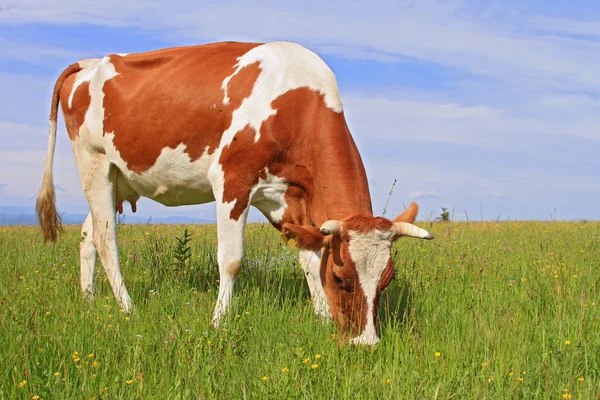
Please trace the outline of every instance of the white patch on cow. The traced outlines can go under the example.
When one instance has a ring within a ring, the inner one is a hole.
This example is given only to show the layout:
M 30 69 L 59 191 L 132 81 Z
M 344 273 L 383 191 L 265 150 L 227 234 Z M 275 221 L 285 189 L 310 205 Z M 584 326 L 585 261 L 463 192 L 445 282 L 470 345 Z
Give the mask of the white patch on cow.
M 284 180 L 284 179 L 271 174 L 266 167 L 264 171 L 266 175 L 265 179 L 260 178 L 258 183 L 252 190 L 250 196 L 250 203 L 257 208 L 272 222 L 278 223 L 283 219 L 283 215 L 287 206 L 284 196 L 289 186 Z
M 377 288 L 380 282 L 381 276 L 387 265 L 390 258 L 391 247 L 395 234 L 395 229 L 389 230 L 375 230 L 365 233 L 354 231 L 348 231 L 350 238 L 349 247 L 349 251 L 351 258 L 355 265 L 358 274 L 359 282 L 363 290 L 367 303 L 367 310 L 366 314 L 367 318 L 366 325 L 361 335 L 351 340 L 351 343 L 374 345 L 379 341 L 375 327 L 374 314 L 373 310 Z
M 187 145 L 181 143 L 174 149 L 168 147 L 163 149 L 153 165 L 148 169 L 139 174 L 129 170 L 126 162 L 122 159 L 118 150 L 114 145 L 114 132 L 104 135 L 106 141 L 104 146 L 108 158 L 121 172 L 123 177 L 132 190 L 142 196 L 147 197 L 167 206 L 198 204 L 214 201 L 212 187 L 207 175 L 208 170 L 213 161 L 213 156 L 209 154 L 209 147 L 207 146 L 202 156 L 193 161 L 186 151 Z
M 243 101 L 239 109 L 235 111 L 230 128 L 225 132 L 223 140 L 227 142 L 231 141 L 232 136 L 248 124 L 256 130 L 255 143 L 260 139 L 260 127 L 263 121 L 277 112 L 271 108 L 272 101 L 291 90 L 306 87 L 322 94 L 326 105 L 336 112 L 342 112 L 342 106 L 336 81 L 334 74 L 321 58 L 309 50 L 297 44 L 285 42 L 272 42 L 253 48 L 238 59 L 237 68 L 233 74 L 224 79 L 221 86 L 224 92 L 223 104 L 229 103 L 228 88 L 230 80 L 243 68 L 258 62 L 261 70 L 250 96 Z
M 119 75 L 116 71 L 114 66 L 110 61 L 110 57 L 105 57 L 95 66 L 96 70 L 89 86 L 91 101 L 85 119 L 86 124 L 91 134 L 90 140 L 93 146 L 103 148 L 105 140 L 103 137 L 104 129 L 104 121 L 105 111 L 103 102 L 105 94 L 103 90 L 105 82 Z

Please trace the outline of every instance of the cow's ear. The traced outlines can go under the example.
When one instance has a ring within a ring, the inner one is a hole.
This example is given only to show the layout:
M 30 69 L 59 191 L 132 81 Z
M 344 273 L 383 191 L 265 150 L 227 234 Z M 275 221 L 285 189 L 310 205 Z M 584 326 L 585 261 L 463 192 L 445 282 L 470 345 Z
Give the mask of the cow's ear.
M 318 228 L 310 226 L 302 226 L 286 223 L 282 227 L 283 235 L 287 242 L 301 249 L 307 250 L 318 251 L 324 246 L 326 237 L 320 232 Z
M 415 220 L 417 216 L 418 212 L 418 207 L 417 203 L 413 202 L 412 202 L 408 208 L 401 214 L 395 218 L 392 222 L 407 222 L 412 224 Z

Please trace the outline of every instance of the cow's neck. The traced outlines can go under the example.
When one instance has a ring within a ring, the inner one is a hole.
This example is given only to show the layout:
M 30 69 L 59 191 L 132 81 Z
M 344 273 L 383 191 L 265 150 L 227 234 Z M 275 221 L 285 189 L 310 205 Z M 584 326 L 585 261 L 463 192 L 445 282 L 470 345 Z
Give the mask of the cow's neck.
M 292 222 L 298 224 L 319 226 L 328 219 L 344 219 L 355 215 L 372 216 L 372 208 L 367 179 L 363 164 L 355 144 L 346 125 L 343 114 L 336 114 L 335 123 L 331 120 L 326 123 L 327 129 L 322 128 L 317 140 L 306 141 L 297 156 L 296 161 L 292 167 L 295 171 L 293 180 L 299 183 L 298 187 L 291 187 L 286 197 L 287 207 L 283 222 Z

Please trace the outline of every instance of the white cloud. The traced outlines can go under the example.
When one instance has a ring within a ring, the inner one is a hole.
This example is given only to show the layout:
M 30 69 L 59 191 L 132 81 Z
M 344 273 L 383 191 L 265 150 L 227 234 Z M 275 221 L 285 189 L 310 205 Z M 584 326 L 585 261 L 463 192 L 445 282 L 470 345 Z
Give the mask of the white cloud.
M 407 58 L 394 54 L 386 54 L 382 52 L 375 51 L 368 49 L 362 49 L 350 46 L 332 45 L 316 45 L 311 47 L 313 51 L 320 54 L 326 54 L 339 56 L 351 60 L 369 60 L 392 64 L 395 63 L 408 61 Z
M 486 106 L 467 106 L 434 102 L 359 96 L 350 94 L 342 97 L 349 125 L 354 134 L 369 136 L 370 138 L 426 141 L 489 146 L 508 149 L 525 149 L 534 147 L 540 135 L 573 136 L 594 141 L 600 141 L 600 101 L 594 100 L 579 96 L 548 95 L 541 100 L 547 104 L 524 104 L 522 108 L 494 108 Z
M 417 199 L 425 197 L 436 198 L 441 198 L 441 197 L 435 190 L 421 191 L 417 190 L 413 190 L 408 193 L 408 197 L 411 199 Z

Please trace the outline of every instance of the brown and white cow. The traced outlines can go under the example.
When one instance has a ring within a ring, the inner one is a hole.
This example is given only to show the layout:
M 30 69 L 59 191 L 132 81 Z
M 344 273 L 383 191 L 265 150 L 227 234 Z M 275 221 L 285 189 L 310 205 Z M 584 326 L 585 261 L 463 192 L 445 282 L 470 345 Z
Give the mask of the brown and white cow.
M 334 74 L 316 54 L 296 44 L 280 42 L 264 44 L 232 42 L 166 49 L 140 54 L 113 54 L 100 59 L 86 59 L 68 67 L 56 81 L 52 102 L 48 153 L 43 182 L 36 205 L 45 239 L 55 242 L 61 222 L 56 210 L 52 172 L 59 101 L 71 140 L 84 193 L 91 209 L 83 225 L 80 257 L 82 291 L 93 297 L 96 258 L 98 253 L 119 304 L 128 312 L 133 308 L 119 268 L 116 222 L 116 212 L 122 212 L 124 202 L 129 202 L 134 212 L 140 195 L 170 206 L 216 202 L 220 286 L 212 323 L 216 325 L 230 303 L 233 286 L 242 264 L 244 228 L 250 205 L 257 207 L 276 228 L 295 240 L 317 314 L 332 318 L 353 343 L 377 344 L 376 315 L 379 295 L 395 274 L 390 252 L 393 241 L 402 235 L 430 239 L 434 236 L 411 224 L 417 215 L 416 203 L 394 220 L 373 216 L 367 180 L 361 159 L 345 121 Z

